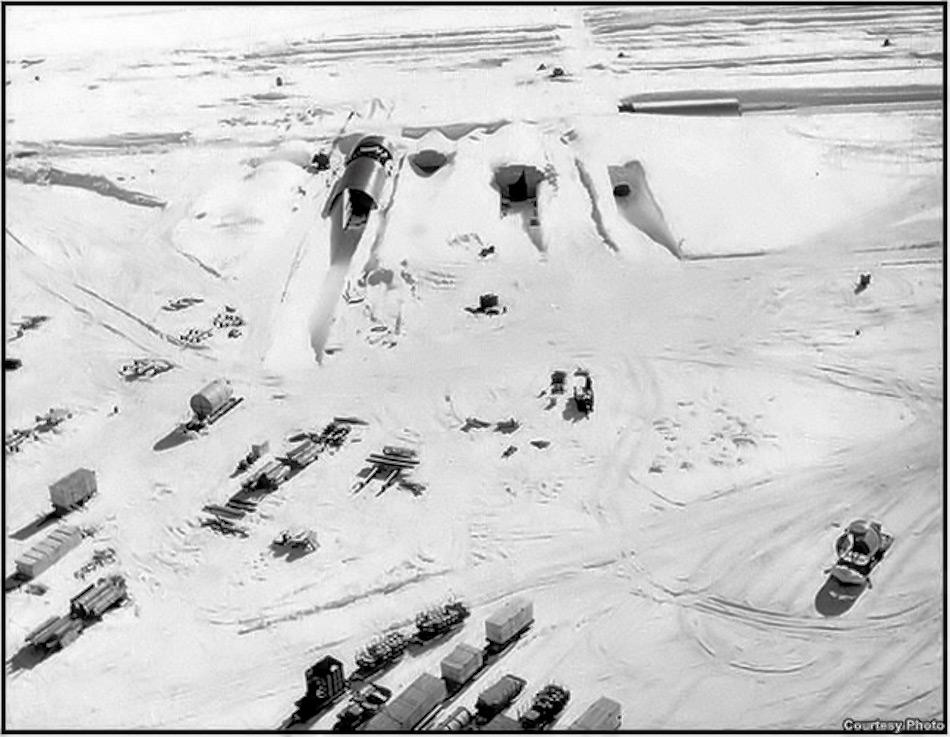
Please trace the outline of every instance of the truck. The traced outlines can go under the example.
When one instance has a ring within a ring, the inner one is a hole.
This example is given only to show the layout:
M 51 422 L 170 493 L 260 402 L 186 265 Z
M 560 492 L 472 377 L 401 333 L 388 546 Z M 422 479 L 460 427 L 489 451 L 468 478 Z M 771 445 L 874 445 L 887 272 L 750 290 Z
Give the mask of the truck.
M 525 679 L 511 674 L 507 674 L 498 681 L 479 695 L 475 705 L 476 713 L 475 718 L 476 724 L 481 725 L 487 724 L 496 716 L 510 706 L 524 688 L 526 684 Z

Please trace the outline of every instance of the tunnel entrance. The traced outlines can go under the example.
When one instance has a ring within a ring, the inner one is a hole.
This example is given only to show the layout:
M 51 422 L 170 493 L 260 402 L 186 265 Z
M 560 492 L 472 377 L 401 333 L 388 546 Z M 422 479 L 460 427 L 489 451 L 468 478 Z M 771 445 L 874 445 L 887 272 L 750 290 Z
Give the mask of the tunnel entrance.
M 514 211 L 527 211 L 531 219 L 531 225 L 537 225 L 538 215 L 538 207 L 537 198 L 539 185 L 544 180 L 544 176 L 540 170 L 533 166 L 516 164 L 504 166 L 495 170 L 493 185 L 500 193 L 500 209 L 502 217 Z
M 432 149 L 426 149 L 410 156 L 410 163 L 416 173 L 422 176 L 429 176 L 438 171 L 449 162 L 449 157 L 445 154 L 439 151 Z

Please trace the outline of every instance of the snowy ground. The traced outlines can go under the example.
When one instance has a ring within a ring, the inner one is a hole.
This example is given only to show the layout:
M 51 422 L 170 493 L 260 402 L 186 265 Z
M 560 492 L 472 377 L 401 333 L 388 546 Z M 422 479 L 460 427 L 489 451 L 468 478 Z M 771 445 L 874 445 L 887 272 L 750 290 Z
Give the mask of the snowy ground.
M 602 694 L 620 701 L 629 729 L 839 729 L 843 719 L 944 718 L 943 217 L 942 29 L 940 7 L 772 8 L 297 8 L 6 8 L 5 320 L 40 313 L 52 319 L 6 345 L 24 366 L 5 375 L 6 431 L 57 405 L 75 416 L 5 461 L 6 575 L 15 557 L 43 536 L 21 532 L 48 507 L 47 485 L 80 465 L 96 469 L 101 493 L 72 520 L 97 532 L 41 577 L 47 594 L 6 593 L 6 727 L 18 729 L 274 729 L 303 693 L 305 668 L 326 652 L 346 662 L 375 634 L 454 594 L 471 604 L 474 616 L 451 641 L 400 664 L 380 681 L 398 690 L 460 643 L 480 644 L 484 617 L 513 593 L 535 600 L 536 627 L 484 680 L 511 671 L 528 679 L 531 694 L 552 679 L 572 689 L 565 726 Z M 197 525 L 203 504 L 224 501 L 240 483 L 228 476 L 253 441 L 266 438 L 277 452 L 296 429 L 321 427 L 335 415 L 357 415 L 369 421 L 360 441 L 322 458 L 264 502 L 247 539 L 228 539 Z M 390 136 L 403 157 L 391 209 L 375 215 L 351 259 L 331 267 L 331 221 L 319 215 L 343 155 L 334 149 L 332 171 L 311 175 L 299 165 L 334 142 L 343 127 Z M 115 549 L 133 599 L 45 662 L 22 657 L 23 637 L 83 587 L 72 573 L 106 545 Z M 825 618 L 814 606 L 841 527 L 859 516 L 879 519 L 897 539 L 866 593 L 841 617 Z M 623 97 L 660 92 L 747 96 L 764 110 L 737 118 L 651 117 L 616 113 Z M 366 454 L 393 442 L 418 448 L 426 493 L 348 491 Z M 187 415 L 190 394 L 222 375 L 247 399 L 198 440 L 159 452 L 152 448 Z M 492 170 L 515 162 L 549 173 L 540 193 L 541 233 L 528 235 L 519 217 L 500 218 Z M 589 420 L 540 395 L 553 369 L 590 368 L 598 402 Z M 227 303 L 249 322 L 242 338 L 215 334 L 202 348 L 182 348 L 173 338 L 210 320 Z M 318 530 L 320 551 L 291 563 L 270 553 L 269 540 L 295 523 Z M 634 207 L 617 207 L 607 172 L 635 161 L 644 185 Z M 140 356 L 165 357 L 177 368 L 150 380 L 126 384 L 116 373 L 121 364 Z M 450 153 L 450 164 L 428 178 L 413 170 L 407 157 L 426 147 Z M 329 353 L 315 363 L 308 333 L 324 310 Z M 509 309 L 497 318 L 464 312 L 489 290 Z M 462 428 L 468 418 L 521 423 L 512 434 Z M 337 295 L 369 270 L 365 302 L 349 305 Z M 161 310 L 166 301 L 189 294 L 206 301 L 180 313 Z M 873 274 L 867 291 L 853 293 L 860 273 Z M 569 73 L 552 80 L 540 63 Z

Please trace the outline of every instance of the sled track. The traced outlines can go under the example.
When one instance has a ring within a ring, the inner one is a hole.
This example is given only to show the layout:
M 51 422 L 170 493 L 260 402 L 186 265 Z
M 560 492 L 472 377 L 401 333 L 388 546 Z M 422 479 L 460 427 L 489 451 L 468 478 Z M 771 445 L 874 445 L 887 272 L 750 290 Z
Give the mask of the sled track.
M 898 631 L 910 625 L 918 625 L 938 619 L 941 615 L 939 602 L 920 600 L 901 610 L 879 615 L 870 615 L 862 619 L 853 619 L 834 622 L 816 617 L 804 617 L 761 609 L 714 595 L 687 604 L 691 608 L 726 619 L 739 622 L 765 630 L 822 634 L 851 633 L 858 635 L 866 634 L 875 636 L 885 632 Z

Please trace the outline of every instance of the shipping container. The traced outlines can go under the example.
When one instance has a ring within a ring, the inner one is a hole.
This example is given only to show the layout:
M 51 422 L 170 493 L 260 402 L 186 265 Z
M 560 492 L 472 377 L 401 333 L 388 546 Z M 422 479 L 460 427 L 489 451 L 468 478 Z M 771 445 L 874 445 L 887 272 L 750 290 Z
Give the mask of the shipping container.
M 43 540 L 32 547 L 16 560 L 17 571 L 24 576 L 34 578 L 60 559 L 71 550 L 78 546 L 82 538 L 82 533 L 77 527 L 69 526 L 64 526 L 54 531 Z
M 439 678 L 424 672 L 366 725 L 367 731 L 409 731 L 415 727 L 443 701 L 447 694 L 445 683 Z
M 620 729 L 622 720 L 622 709 L 619 703 L 606 697 L 602 697 L 596 701 L 569 727 L 569 731 L 591 731 L 596 732 L 615 731 Z
M 460 644 L 445 658 L 441 662 L 441 673 L 443 678 L 450 683 L 459 685 L 465 683 L 483 665 L 483 654 L 480 649 L 466 644 Z
M 196 416 L 200 419 L 206 418 L 225 404 L 233 396 L 233 390 L 226 379 L 216 379 L 207 385 L 200 391 L 191 397 L 190 406 Z
M 534 621 L 533 614 L 533 606 L 532 601 L 519 597 L 509 601 L 487 619 L 485 625 L 486 637 L 491 644 L 500 646 L 507 643 L 524 630 Z
M 58 511 L 64 512 L 74 509 L 83 503 L 97 491 L 97 485 L 95 472 L 84 468 L 80 468 L 49 486 L 50 496 L 54 508 Z

